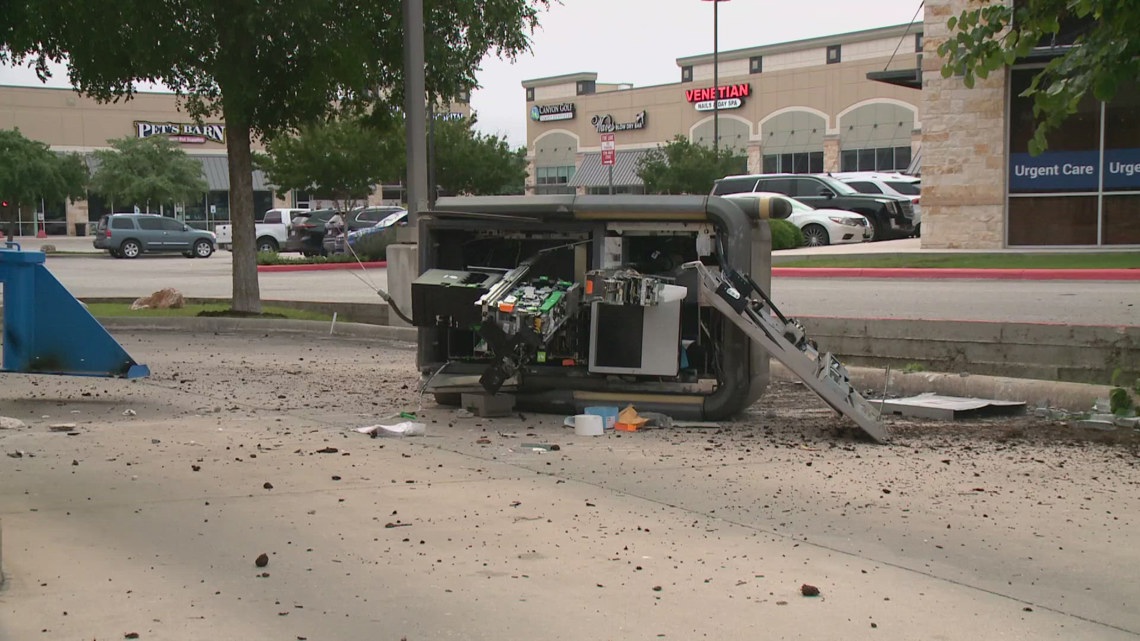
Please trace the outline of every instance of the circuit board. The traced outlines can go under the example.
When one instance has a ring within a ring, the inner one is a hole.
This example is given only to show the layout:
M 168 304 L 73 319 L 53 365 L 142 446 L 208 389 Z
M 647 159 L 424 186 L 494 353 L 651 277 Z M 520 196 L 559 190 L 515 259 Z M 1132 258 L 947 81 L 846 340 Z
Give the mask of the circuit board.
M 539 277 L 514 288 L 492 308 L 489 319 L 498 325 L 505 335 L 511 336 L 518 335 L 528 330 L 538 336 L 544 345 L 565 325 L 568 320 L 577 314 L 580 298 L 580 287 L 578 283 Z

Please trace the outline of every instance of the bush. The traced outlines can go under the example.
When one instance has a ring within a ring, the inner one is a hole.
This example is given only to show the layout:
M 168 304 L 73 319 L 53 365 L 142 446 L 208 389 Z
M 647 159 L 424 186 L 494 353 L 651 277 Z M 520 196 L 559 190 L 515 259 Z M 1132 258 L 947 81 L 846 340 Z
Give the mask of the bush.
M 789 221 L 778 219 L 768 219 L 768 223 L 771 231 L 773 250 L 791 249 L 803 246 L 805 242 L 801 230 L 795 225 Z

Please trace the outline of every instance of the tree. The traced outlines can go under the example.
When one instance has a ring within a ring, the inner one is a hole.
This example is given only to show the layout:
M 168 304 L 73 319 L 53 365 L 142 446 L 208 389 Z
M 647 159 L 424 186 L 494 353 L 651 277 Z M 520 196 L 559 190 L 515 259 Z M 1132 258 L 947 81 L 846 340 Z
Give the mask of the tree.
M 67 199 L 73 201 L 85 198 L 88 178 L 87 166 L 81 157 L 75 154 L 59 154 L 52 152 L 47 145 L 27 138 L 17 130 L 0 130 L 0 201 L 7 202 L 10 215 L 14 216 L 25 207 L 35 209 L 35 205 L 42 200 L 54 202 Z
M 938 54 L 944 58 L 942 77 L 961 74 L 966 87 L 973 87 L 976 78 L 985 79 L 991 73 L 1014 64 L 1039 47 L 1055 47 L 1056 56 L 1036 74 L 1025 96 L 1032 97 L 1037 127 L 1029 146 L 1031 153 L 1036 154 L 1047 148 L 1047 134 L 1076 112 L 1081 99 L 1090 94 L 1099 100 L 1110 101 L 1122 85 L 1135 83 L 1140 76 L 1140 4 L 1132 0 L 1018 0 L 1012 3 L 992 2 L 970 8 L 947 21 L 952 36 L 938 46 Z
M 745 159 L 726 149 L 715 151 L 710 147 L 692 143 L 685 136 L 677 135 L 673 140 L 648 152 L 638 161 L 637 174 L 644 181 L 647 193 L 664 194 L 708 194 L 715 180 L 734 173 L 739 173 L 746 164 Z
M 70 82 L 81 92 L 104 102 L 131 97 L 136 81 L 159 82 L 177 93 L 191 116 L 199 121 L 219 114 L 227 125 L 231 217 L 234 226 L 233 309 L 244 312 L 261 312 L 254 239 L 251 142 L 254 136 L 269 140 L 336 113 L 368 113 L 381 118 L 404 100 L 403 24 L 400 0 L 118 0 L 112 3 L 83 0 L 7 0 L 0 36 L 0 58 L 33 59 L 42 77 L 48 73 L 48 61 L 66 61 Z M 529 47 L 528 32 L 537 26 L 537 14 L 550 0 L 425 0 L 426 86 L 430 96 L 456 96 L 475 87 L 480 60 L 488 53 L 512 58 Z
M 148 212 L 152 206 L 157 209 L 168 203 L 183 203 L 200 198 L 209 187 L 203 177 L 201 164 L 189 156 L 170 140 L 162 136 L 152 136 L 145 138 L 121 138 L 110 141 L 112 149 L 94 151 L 99 162 L 91 181 L 91 190 L 118 203 L 144 206 Z
M 448 193 L 478 195 L 502 195 L 523 193 L 527 172 L 526 149 L 511 149 L 506 139 L 495 135 L 483 134 L 474 130 L 475 118 L 457 120 L 437 122 L 434 126 L 434 148 L 433 161 L 436 184 Z
M 299 135 L 278 137 L 268 142 L 266 154 L 255 154 L 255 162 L 266 174 L 270 182 L 282 193 L 292 190 L 314 192 L 331 197 L 341 211 L 347 211 L 369 195 L 377 184 L 402 174 L 406 165 L 403 134 L 390 129 L 382 131 L 359 118 L 334 120 L 301 128 Z

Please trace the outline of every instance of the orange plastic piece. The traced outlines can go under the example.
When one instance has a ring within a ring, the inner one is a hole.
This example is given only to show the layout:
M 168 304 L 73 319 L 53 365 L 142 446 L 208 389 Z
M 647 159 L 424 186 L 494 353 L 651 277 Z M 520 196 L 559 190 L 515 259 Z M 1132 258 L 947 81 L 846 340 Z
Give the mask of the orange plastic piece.
M 563 359 L 562 362 L 562 366 L 566 367 L 570 367 L 575 366 L 576 362 L 574 359 Z
M 625 432 L 634 432 L 638 430 L 638 426 L 633 424 L 619 422 L 615 424 L 615 430 Z
M 593 281 L 587 280 L 585 284 L 585 293 L 588 295 L 593 294 L 594 284 L 593 286 Z
M 511 313 L 515 310 L 515 305 L 511 303 L 506 303 L 504 302 L 499 304 L 499 311 L 505 313 Z

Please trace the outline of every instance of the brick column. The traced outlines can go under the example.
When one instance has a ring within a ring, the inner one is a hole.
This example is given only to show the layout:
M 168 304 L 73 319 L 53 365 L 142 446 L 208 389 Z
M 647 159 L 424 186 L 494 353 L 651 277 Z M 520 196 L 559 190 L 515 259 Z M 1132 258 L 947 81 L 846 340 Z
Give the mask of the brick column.
M 975 4 L 974 0 L 927 0 L 925 7 L 922 107 L 922 248 L 1002 248 L 1005 243 L 1005 200 L 1007 169 L 1007 141 L 1005 127 L 1005 103 L 1007 72 L 995 72 L 986 80 L 978 79 L 973 89 L 966 89 L 959 75 L 944 79 L 941 75 L 942 60 L 937 54 L 937 47 L 948 38 L 947 19 Z
M 836 172 L 840 171 L 840 137 L 836 134 L 830 134 L 825 136 L 823 145 L 824 163 L 824 172 Z
M 753 141 L 748 143 L 747 150 L 747 171 L 754 174 L 758 173 L 762 173 L 762 147 L 760 142 Z

